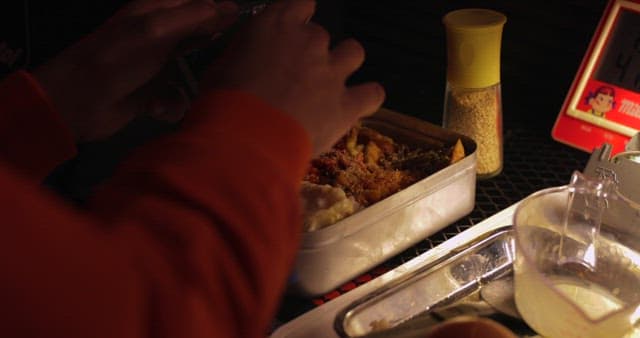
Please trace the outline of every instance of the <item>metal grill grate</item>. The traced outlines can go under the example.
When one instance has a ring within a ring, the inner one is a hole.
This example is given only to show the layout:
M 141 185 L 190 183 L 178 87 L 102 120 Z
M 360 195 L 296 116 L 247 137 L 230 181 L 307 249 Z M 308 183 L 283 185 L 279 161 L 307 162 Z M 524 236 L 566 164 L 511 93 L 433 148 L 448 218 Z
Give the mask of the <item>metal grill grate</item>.
M 523 129 L 512 130 L 505 135 L 505 163 L 503 171 L 499 176 L 486 180 L 478 181 L 476 188 L 476 200 L 474 210 L 467 216 L 384 263 L 392 268 L 401 264 L 434 247 L 494 214 L 519 201 L 535 191 L 545 188 L 567 184 L 574 170 L 583 170 L 589 158 L 589 154 L 568 147 L 552 140 L 550 136 L 534 134 Z

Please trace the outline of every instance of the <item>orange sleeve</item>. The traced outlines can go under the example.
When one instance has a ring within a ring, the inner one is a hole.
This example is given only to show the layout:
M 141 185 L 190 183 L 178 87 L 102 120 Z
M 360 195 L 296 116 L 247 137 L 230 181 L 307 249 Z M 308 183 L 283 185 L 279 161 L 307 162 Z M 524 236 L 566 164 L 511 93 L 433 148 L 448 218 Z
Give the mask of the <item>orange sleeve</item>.
M 24 71 L 17 71 L 0 82 L 0 160 L 16 168 L 24 174 L 40 181 L 57 165 L 74 156 L 76 152 L 74 141 L 70 131 L 63 121 L 61 116 L 54 108 L 48 96 L 34 78 L 28 73 Z
M 0 211 L 8 222 L 0 243 L 0 265 L 6 278 L 0 278 L 0 290 L 11 294 L 3 296 L 0 331 L 14 337 L 46 332 L 47 337 L 264 337 L 270 320 L 275 312 L 296 252 L 300 230 L 298 186 L 306 170 L 311 151 L 308 135 L 295 121 L 249 94 L 233 91 L 213 91 L 195 103 L 182 131 L 158 141 L 134 153 L 113 179 L 98 191 L 88 214 L 79 214 L 32 186 L 25 186 L 9 170 L 0 170 L 0 186 L 16 193 L 0 195 Z

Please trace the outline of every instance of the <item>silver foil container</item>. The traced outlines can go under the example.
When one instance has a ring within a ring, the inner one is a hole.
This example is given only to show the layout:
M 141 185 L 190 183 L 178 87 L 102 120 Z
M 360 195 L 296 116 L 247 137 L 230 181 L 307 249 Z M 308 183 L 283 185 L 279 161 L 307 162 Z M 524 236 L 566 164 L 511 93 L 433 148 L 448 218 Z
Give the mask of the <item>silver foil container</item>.
M 385 109 L 381 110 L 363 121 L 363 125 L 374 129 L 392 138 L 397 142 L 418 146 L 451 146 L 460 138 L 464 146 L 466 155 L 463 159 L 372 205 L 328 227 L 312 232 L 304 232 L 291 281 L 292 289 L 304 295 L 320 295 L 336 288 L 456 221 L 472 211 L 475 203 L 476 163 L 476 144 L 472 139 L 419 119 Z

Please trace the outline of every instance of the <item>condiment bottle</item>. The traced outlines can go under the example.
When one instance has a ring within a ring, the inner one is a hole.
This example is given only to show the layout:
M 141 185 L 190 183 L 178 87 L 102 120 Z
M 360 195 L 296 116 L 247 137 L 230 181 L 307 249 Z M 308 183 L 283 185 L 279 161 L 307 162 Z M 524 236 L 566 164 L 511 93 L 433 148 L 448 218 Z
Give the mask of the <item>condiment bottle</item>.
M 476 170 L 478 179 L 493 177 L 502 171 L 503 158 L 502 109 L 500 78 L 500 53 L 502 30 L 507 18 L 503 14 L 492 10 L 471 8 L 452 11 L 444 16 L 443 21 L 446 30 L 447 44 L 447 78 L 444 103 L 443 126 L 473 139 L 477 144 L 477 155 Z

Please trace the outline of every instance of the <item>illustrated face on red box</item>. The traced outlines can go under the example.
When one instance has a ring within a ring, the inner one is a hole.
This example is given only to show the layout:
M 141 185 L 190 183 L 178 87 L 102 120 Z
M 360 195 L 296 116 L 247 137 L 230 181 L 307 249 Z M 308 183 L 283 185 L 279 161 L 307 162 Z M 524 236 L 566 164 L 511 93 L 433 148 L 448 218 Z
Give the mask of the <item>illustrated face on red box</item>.
M 621 151 L 632 136 L 640 131 L 640 0 L 610 0 L 584 57 L 552 131 L 553 139 L 589 152 L 605 143 L 612 144 L 612 155 Z
M 615 90 L 613 87 L 605 86 L 600 86 L 596 91 L 588 94 L 586 98 L 587 105 L 591 107 L 590 111 L 593 115 L 601 117 L 605 117 L 606 113 L 613 109 L 615 102 Z

